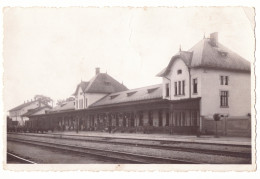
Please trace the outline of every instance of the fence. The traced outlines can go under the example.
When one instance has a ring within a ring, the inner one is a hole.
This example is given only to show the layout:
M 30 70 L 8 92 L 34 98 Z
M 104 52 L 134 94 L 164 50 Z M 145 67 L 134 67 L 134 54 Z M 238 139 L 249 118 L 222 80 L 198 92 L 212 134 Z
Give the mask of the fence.
M 246 117 L 229 117 L 222 119 L 221 120 L 217 122 L 212 119 L 213 118 L 208 118 L 202 117 L 202 133 L 207 135 L 212 135 L 216 133 L 216 122 L 217 124 L 217 132 L 219 135 L 226 136 L 236 136 L 251 137 L 251 119 L 252 118 L 244 116 Z

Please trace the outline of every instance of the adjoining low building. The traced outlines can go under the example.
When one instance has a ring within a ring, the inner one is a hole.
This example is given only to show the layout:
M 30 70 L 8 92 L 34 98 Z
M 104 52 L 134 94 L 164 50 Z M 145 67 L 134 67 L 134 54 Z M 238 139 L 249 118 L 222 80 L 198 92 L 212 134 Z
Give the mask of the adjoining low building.
M 24 121 L 26 121 L 30 118 L 29 117 L 33 115 L 46 114 L 47 112 L 48 111 L 52 109 L 53 108 L 47 105 L 42 105 L 44 106 L 40 106 L 38 107 L 33 109 L 29 109 L 27 112 L 20 116 L 24 118 Z
M 9 116 L 12 120 L 13 121 L 18 121 L 18 125 L 22 125 L 21 126 L 25 124 L 25 121 L 29 119 L 27 114 L 25 117 L 25 114 L 32 110 L 37 109 L 42 109 L 40 108 L 45 107 L 52 108 L 46 104 L 42 103 L 41 100 L 32 100 L 30 101 L 24 102 L 24 103 L 16 107 L 9 110 Z M 40 114 L 39 112 L 38 114 Z
M 219 132 L 224 135 L 250 136 L 251 132 L 251 123 L 250 119 L 251 107 L 251 66 L 249 62 L 219 43 L 217 33 L 213 33 L 209 38 L 204 38 L 188 51 L 181 50 L 171 58 L 169 64 L 157 76 L 162 77 L 162 83 L 141 88 L 128 90 L 125 86 L 115 80 L 107 74 L 101 73 L 96 68 L 96 74 L 94 78 L 88 82 L 81 82 L 77 87 L 75 91 L 75 110 L 63 112 L 59 111 L 53 114 L 37 115 L 32 118 L 48 118 L 55 119 L 57 128 L 67 130 L 88 130 L 120 132 L 174 133 L 196 134 L 199 132 L 206 134 L 212 134 L 215 130 L 215 123 L 213 119 L 213 114 L 218 113 L 224 116 L 219 123 Z

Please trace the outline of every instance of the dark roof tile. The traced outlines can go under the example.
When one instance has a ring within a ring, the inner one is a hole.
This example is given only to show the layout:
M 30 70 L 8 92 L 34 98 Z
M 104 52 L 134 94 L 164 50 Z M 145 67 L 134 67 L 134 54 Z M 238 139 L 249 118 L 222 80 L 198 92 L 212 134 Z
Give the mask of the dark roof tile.
M 110 76 L 108 74 L 104 73 L 99 73 L 91 80 L 90 81 L 88 86 L 85 90 L 84 92 L 91 93 L 113 93 L 127 90 L 127 89 L 124 85 L 120 83 Z
M 215 46 L 210 43 L 210 39 L 206 38 L 197 43 L 197 44 L 188 51 L 181 51 L 172 57 L 167 67 L 157 74 L 157 76 L 163 76 L 167 75 L 170 71 L 172 65 L 176 59 L 182 59 L 187 66 L 191 68 L 195 68 L 202 67 L 219 69 L 226 70 L 234 70 L 239 71 L 250 72 L 251 70 L 250 62 L 246 60 L 234 52 L 219 43 Z
M 19 110 L 27 106 L 28 106 L 33 103 L 36 102 L 35 99 L 34 101 L 30 101 L 26 103 L 20 105 L 14 108 L 13 108 L 10 110 L 8 111 L 10 112 Z
M 51 109 L 51 107 L 49 106 L 43 106 L 33 109 L 28 110 L 26 113 L 21 116 L 26 116 L 27 117 L 32 115 L 41 110 L 45 108 Z
M 90 108 L 92 107 L 106 105 L 122 103 L 133 101 L 137 101 L 155 99 L 162 98 L 162 85 L 160 84 L 157 85 L 149 86 L 136 89 L 128 90 L 120 92 L 110 94 L 104 97 L 98 101 L 94 103 L 90 106 Z

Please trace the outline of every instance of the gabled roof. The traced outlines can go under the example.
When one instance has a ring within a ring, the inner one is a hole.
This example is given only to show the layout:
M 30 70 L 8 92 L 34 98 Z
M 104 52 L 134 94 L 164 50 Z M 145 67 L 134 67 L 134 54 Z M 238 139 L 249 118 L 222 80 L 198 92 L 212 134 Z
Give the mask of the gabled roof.
M 73 94 L 74 95 L 76 95 L 77 94 L 80 87 L 82 87 L 80 88 L 84 91 L 89 84 L 89 82 L 81 81 L 82 82 L 78 84 L 76 90 Z
M 41 106 L 43 107 L 39 107 L 34 109 L 29 109 L 28 112 L 27 112 L 21 116 L 26 116 L 27 117 L 32 115 L 39 111 L 41 111 L 41 110 L 46 108 L 51 109 L 51 107 L 49 106 Z
M 106 73 L 99 73 L 88 82 L 82 82 L 78 85 L 76 90 L 73 95 L 76 95 L 78 91 L 79 87 L 81 87 L 84 92 L 87 93 L 111 93 L 123 91 L 128 90 L 125 86 L 117 81 Z
M 245 72 L 250 72 L 251 70 L 250 62 L 246 60 L 234 52 L 217 42 L 217 46 L 213 45 L 212 46 L 211 39 L 209 38 L 205 38 L 197 43 L 194 47 L 187 51 L 181 51 L 172 57 L 170 62 L 167 67 L 157 74 L 157 76 L 165 76 L 169 73 L 174 62 L 176 60 L 179 58 L 183 60 L 186 65 L 190 68 L 211 68 L 225 70 L 231 70 Z
M 35 99 L 34 101 L 30 101 L 26 103 L 20 105 L 16 107 L 11 109 L 11 110 L 8 111 L 10 112 L 15 111 L 23 109 L 23 108 L 28 106 L 34 103 L 35 101 L 36 103 Z
M 162 98 L 162 84 L 157 84 L 159 85 L 154 85 L 140 88 L 124 91 L 110 94 L 104 97 L 98 101 L 89 106 L 91 107 L 89 108 L 93 107 L 105 105 L 122 103 L 136 101 L 148 100 Z

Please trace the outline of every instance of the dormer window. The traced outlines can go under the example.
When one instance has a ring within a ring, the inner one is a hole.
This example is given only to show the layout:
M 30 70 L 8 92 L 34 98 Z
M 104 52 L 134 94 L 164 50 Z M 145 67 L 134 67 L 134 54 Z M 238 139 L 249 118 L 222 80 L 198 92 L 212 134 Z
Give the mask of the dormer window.
M 180 68 L 177 72 L 178 76 L 180 74 L 182 74 L 182 70 Z
M 131 96 L 137 92 L 138 91 L 132 91 L 134 92 L 129 92 L 128 91 L 127 96 Z
M 116 98 L 119 94 L 115 94 L 117 95 L 112 95 L 111 94 L 110 99 L 112 99 Z
M 152 89 L 147 89 L 147 92 L 150 93 L 151 93 L 158 89 L 159 88 L 150 88 Z
M 218 53 L 223 57 L 226 57 L 227 56 L 227 52 L 226 52 L 222 50 L 218 49 Z

